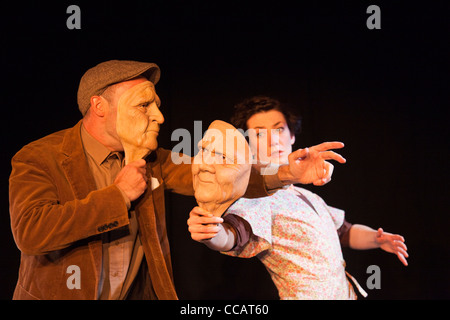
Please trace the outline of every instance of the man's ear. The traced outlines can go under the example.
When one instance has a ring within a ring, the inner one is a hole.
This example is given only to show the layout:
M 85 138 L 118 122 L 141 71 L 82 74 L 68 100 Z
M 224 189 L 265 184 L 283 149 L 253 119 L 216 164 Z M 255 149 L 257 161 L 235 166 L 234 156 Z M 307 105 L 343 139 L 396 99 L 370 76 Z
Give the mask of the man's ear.
M 104 116 L 106 111 L 106 108 L 107 100 L 100 96 L 92 96 L 90 99 L 90 108 L 91 112 L 94 112 L 97 116 L 102 117 Z

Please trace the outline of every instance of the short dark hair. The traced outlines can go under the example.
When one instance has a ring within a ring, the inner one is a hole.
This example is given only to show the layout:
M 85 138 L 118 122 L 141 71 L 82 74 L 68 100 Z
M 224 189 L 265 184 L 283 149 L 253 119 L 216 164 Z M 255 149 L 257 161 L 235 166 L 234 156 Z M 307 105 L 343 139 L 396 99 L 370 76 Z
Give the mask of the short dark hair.
M 234 112 L 230 120 L 235 127 L 243 129 L 244 131 L 248 130 L 247 123 L 249 118 L 258 113 L 274 110 L 281 112 L 284 116 L 291 134 L 291 135 L 295 135 L 301 131 L 301 117 L 293 112 L 292 108 L 276 99 L 266 96 L 255 96 L 244 100 L 234 106 Z

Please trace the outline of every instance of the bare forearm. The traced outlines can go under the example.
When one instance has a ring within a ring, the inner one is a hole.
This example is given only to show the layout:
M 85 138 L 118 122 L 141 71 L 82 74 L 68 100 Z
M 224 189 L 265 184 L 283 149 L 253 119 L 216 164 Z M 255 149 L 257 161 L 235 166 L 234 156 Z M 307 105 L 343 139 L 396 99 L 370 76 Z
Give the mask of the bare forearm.
M 365 250 L 370 249 L 379 248 L 379 244 L 376 240 L 377 231 L 367 226 L 358 224 L 354 224 L 351 228 L 349 232 L 350 232 L 349 237 L 349 244 L 350 248 L 360 250 Z
M 216 236 L 210 239 L 201 241 L 203 243 L 209 248 L 216 251 L 229 251 L 235 246 L 236 236 L 231 227 L 228 224 L 224 223 L 219 225 L 220 229 Z

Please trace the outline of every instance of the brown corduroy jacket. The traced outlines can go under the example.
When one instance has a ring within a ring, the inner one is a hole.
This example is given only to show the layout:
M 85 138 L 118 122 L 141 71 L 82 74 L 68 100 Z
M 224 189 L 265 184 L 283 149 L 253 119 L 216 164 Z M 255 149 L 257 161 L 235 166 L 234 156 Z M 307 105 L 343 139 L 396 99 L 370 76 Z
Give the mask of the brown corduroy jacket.
M 97 190 L 85 156 L 80 134 L 81 121 L 72 128 L 60 131 L 26 145 L 12 158 L 12 171 L 10 177 L 10 211 L 12 232 L 16 243 L 21 252 L 21 260 L 17 285 L 13 295 L 13 299 L 97 299 L 102 262 L 102 248 L 101 233 L 129 225 L 128 210 L 120 190 L 114 185 Z M 171 162 L 170 151 L 159 148 L 147 159 L 147 175 L 158 179 L 160 186 L 153 190 L 147 188 L 145 192 L 138 200 L 135 206 L 141 240 L 154 291 L 159 299 L 178 299 L 173 282 L 169 244 L 167 236 L 165 217 L 164 190 L 168 190 L 185 195 L 193 195 L 191 168 L 189 164 L 176 165 Z M 245 196 L 254 197 L 267 195 L 261 176 L 253 174 L 249 185 L 251 192 Z M 72 266 L 78 266 L 80 287 L 76 288 L 68 284 L 73 271 Z

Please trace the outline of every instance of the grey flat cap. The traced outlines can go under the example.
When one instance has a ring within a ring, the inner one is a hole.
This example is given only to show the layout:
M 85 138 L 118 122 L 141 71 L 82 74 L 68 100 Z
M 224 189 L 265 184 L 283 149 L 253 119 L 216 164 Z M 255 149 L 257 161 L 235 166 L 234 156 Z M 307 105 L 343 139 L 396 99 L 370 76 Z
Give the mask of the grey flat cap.
M 152 63 L 141 62 L 125 60 L 110 60 L 99 64 L 85 72 L 80 81 L 77 97 L 79 109 L 84 117 L 90 106 L 90 97 L 102 94 L 107 87 L 111 85 L 129 80 L 139 76 L 144 76 L 155 85 L 158 82 L 160 77 L 160 69 L 156 64 Z

